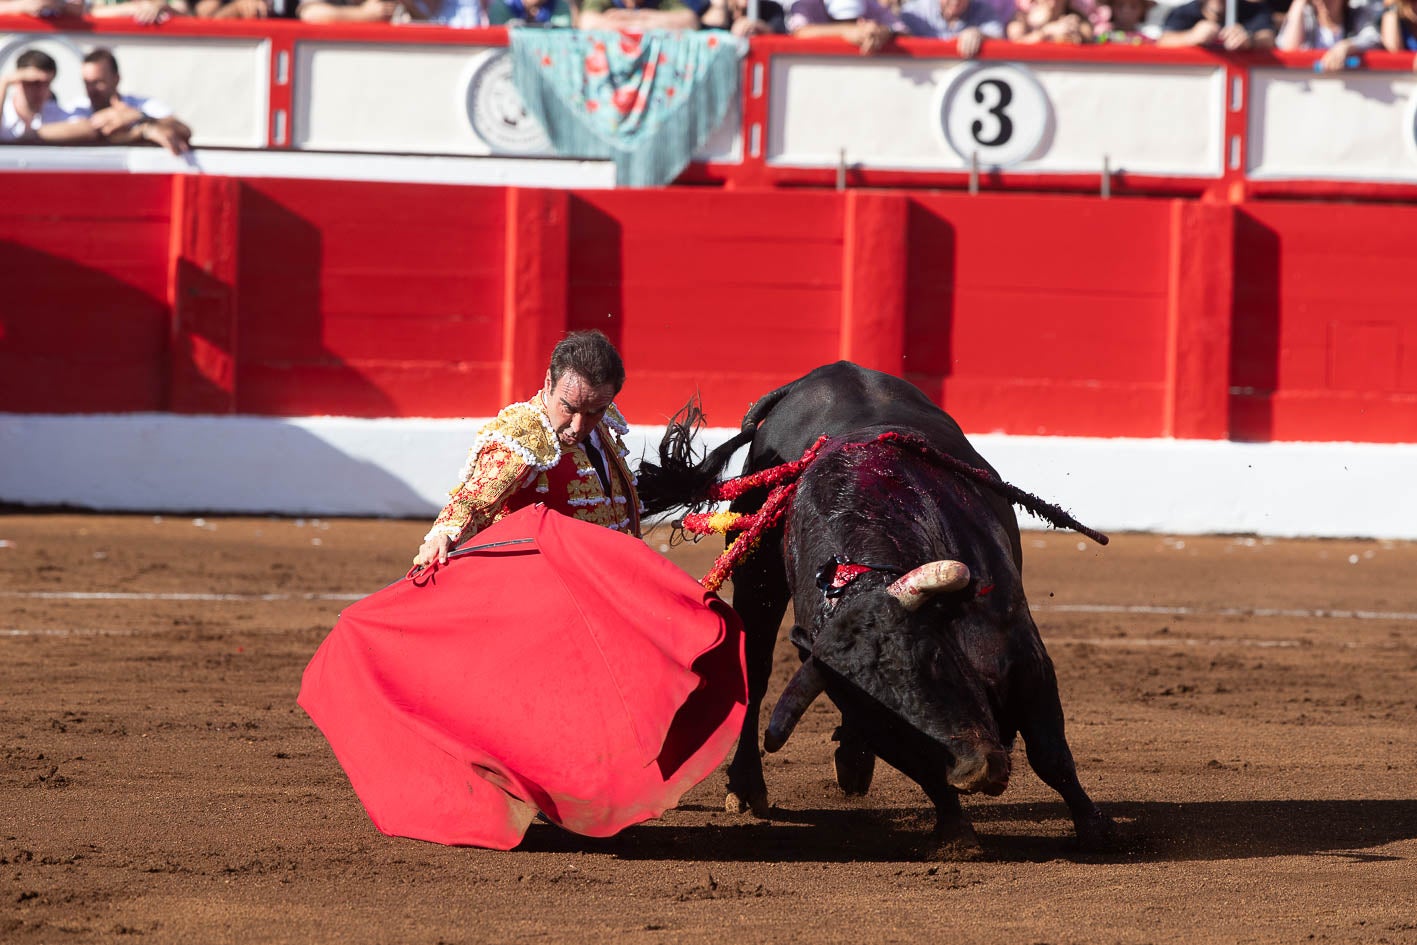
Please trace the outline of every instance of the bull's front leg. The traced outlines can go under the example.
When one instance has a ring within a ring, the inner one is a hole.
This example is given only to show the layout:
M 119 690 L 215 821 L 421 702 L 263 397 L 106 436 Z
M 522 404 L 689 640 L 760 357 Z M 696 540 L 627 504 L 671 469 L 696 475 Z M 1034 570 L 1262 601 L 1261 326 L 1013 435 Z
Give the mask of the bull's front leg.
M 946 861 L 965 861 L 982 859 L 985 854 L 970 820 L 960 805 L 958 792 L 944 784 L 937 786 L 926 787 L 926 792 L 936 808 L 937 821 L 932 840 L 931 858 Z
M 841 724 L 832 735 L 838 746 L 834 752 L 834 769 L 838 785 L 846 796 L 864 796 L 868 791 L 873 778 L 875 757 L 860 727 L 854 723 L 849 714 L 843 710 Z
M 1092 852 L 1115 850 L 1119 841 L 1115 825 L 1088 796 L 1078 779 L 1075 763 L 1065 736 L 1065 724 L 1053 666 L 1047 657 L 1027 691 L 1031 692 L 1031 698 L 1020 720 L 1019 730 L 1024 739 L 1029 764 L 1042 780 L 1060 794 L 1070 810 L 1080 848 Z
M 742 618 L 745 630 L 745 654 L 748 684 L 748 701 L 738 746 L 729 765 L 725 810 L 730 813 L 750 812 L 759 817 L 767 817 L 770 806 L 763 773 L 759 742 L 760 710 L 771 674 L 776 638 L 790 596 L 780 553 L 780 534 L 764 536 L 761 549 L 740 565 L 734 575 L 734 607 Z

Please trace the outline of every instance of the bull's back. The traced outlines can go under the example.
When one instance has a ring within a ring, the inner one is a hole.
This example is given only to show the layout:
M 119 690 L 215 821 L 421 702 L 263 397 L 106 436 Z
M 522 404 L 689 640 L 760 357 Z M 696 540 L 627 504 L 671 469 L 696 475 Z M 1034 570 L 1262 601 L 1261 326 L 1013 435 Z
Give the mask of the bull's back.
M 798 459 L 820 436 L 870 438 L 886 430 L 916 434 L 945 454 L 998 476 L 996 471 L 972 446 L 956 421 L 907 380 L 844 361 L 817 368 L 801 378 L 766 395 L 751 408 L 745 418 L 745 425 L 755 424 L 757 430 L 744 472 L 752 472 Z M 1011 504 L 991 492 L 985 498 L 1010 536 L 1016 562 L 1020 556 L 1017 523 Z
M 765 396 L 750 409 L 744 421 L 758 426 L 749 458 L 750 471 L 796 459 L 822 435 L 836 437 L 863 428 L 881 426 L 917 433 L 943 452 L 972 465 L 988 467 L 953 419 L 926 397 L 917 387 L 900 378 L 844 361 L 817 368 L 801 378 Z

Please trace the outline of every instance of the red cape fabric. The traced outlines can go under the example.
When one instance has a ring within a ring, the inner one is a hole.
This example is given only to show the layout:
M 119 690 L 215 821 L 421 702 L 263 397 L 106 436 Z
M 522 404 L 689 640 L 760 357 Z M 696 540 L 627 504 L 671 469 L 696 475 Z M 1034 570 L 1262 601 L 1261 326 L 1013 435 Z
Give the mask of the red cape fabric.
M 732 608 L 639 540 L 532 505 L 479 533 L 472 547 L 520 539 L 531 541 L 459 553 L 425 579 L 403 580 L 346 608 L 305 671 L 298 702 L 323 731 L 375 825 L 384 833 L 450 844 L 510 849 L 519 843 L 536 812 L 577 833 L 601 837 L 659 815 L 718 766 L 738 737 L 746 706 L 742 627 Z

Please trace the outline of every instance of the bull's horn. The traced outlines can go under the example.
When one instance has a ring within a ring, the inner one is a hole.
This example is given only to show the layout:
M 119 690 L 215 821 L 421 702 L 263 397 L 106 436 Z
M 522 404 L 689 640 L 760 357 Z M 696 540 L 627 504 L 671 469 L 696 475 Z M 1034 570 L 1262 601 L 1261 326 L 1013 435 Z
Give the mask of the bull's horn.
M 898 600 L 907 611 L 917 610 L 930 595 L 961 589 L 969 582 L 971 577 L 968 567 L 961 562 L 952 560 L 940 560 L 927 563 L 907 573 L 889 586 L 886 591 Z
M 826 680 L 812 657 L 807 657 L 789 682 L 775 706 L 763 738 L 763 747 L 768 752 L 774 752 L 782 747 L 807 709 L 825 689 Z

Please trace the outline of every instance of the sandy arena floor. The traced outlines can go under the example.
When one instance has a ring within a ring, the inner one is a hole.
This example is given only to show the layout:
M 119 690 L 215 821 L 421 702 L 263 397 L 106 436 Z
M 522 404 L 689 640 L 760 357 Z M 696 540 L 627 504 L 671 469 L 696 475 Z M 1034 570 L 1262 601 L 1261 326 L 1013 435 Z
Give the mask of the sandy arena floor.
M 1417 943 L 1417 546 L 1403 543 L 1118 536 L 1104 549 L 1064 532 L 1025 533 L 1026 587 L 1059 674 L 1078 769 L 1092 796 L 1124 826 L 1130 847 L 1118 856 L 1084 857 L 1072 851 L 1066 809 L 1017 756 L 1014 782 L 1001 798 L 965 799 L 989 857 L 981 863 L 932 863 L 921 856 L 933 814 L 918 787 L 886 768 L 865 800 L 843 799 L 831 778 L 832 707 L 817 704 L 784 750 L 766 759 L 774 810 L 770 821 L 722 813 L 722 773 L 700 785 L 677 811 L 608 840 L 586 840 L 539 822 L 510 854 L 385 838 L 371 826 L 322 737 L 294 702 L 302 670 L 344 603 L 401 576 L 426 524 L 405 522 L 0 514 L 0 943 L 150 942 L 447 943 L 493 942 L 912 943 Z M 702 574 L 716 549 L 707 543 L 668 552 L 691 573 Z M 794 659 L 781 644 L 773 697 Z

